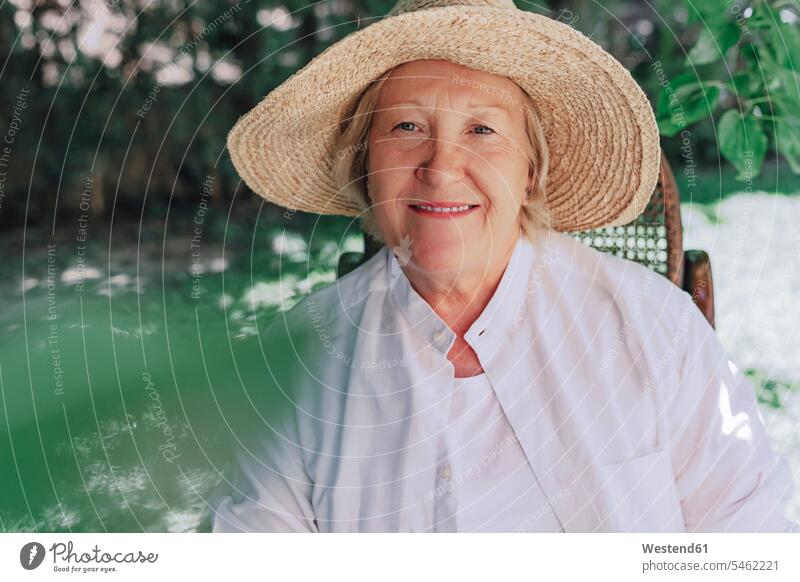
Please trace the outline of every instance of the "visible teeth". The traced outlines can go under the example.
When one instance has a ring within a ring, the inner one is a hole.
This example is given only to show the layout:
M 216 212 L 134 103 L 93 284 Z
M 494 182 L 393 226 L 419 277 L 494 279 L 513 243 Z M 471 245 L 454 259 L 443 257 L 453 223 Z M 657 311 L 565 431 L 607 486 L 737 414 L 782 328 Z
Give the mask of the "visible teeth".
M 472 207 L 470 205 L 466 205 L 455 207 L 436 207 L 425 205 L 414 205 L 418 208 L 428 211 L 449 213 L 452 212 L 462 212 L 470 209 Z

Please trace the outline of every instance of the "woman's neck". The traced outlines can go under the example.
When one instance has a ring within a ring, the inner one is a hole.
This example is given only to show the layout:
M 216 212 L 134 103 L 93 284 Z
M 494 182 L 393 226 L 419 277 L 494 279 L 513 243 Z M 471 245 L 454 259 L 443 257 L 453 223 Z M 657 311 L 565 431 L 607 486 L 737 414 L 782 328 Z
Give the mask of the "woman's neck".
M 440 277 L 431 277 L 429 272 L 423 275 L 411 268 L 405 267 L 404 271 L 412 286 L 457 336 L 461 338 L 483 312 L 497 289 L 516 245 L 512 244 L 500 258 L 494 258 L 484 267 L 472 271 L 456 270 L 456 276 L 444 275 Z

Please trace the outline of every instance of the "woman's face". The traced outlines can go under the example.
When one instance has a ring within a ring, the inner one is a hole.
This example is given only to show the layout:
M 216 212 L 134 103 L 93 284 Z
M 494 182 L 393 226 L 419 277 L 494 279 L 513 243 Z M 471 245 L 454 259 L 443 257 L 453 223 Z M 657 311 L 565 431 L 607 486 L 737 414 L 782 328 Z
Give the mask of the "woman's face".
M 381 90 L 370 128 L 367 157 L 369 194 L 378 229 L 399 258 L 413 268 L 432 273 L 455 272 L 479 272 L 508 254 L 519 236 L 520 208 L 530 184 L 528 159 L 525 153 L 528 141 L 521 89 L 509 79 L 440 60 L 408 62 L 396 68 Z

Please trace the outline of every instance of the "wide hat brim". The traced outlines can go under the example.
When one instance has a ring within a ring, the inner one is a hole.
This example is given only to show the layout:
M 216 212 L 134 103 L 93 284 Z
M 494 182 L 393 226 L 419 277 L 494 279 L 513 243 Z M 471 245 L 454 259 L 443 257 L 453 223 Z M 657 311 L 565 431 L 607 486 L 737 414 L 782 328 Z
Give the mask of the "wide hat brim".
M 657 183 L 660 161 L 659 136 L 654 114 L 644 93 L 626 69 L 607 52 L 575 29 L 549 18 L 522 10 L 482 6 L 448 6 L 403 13 L 382 19 L 332 45 L 268 95 L 234 125 L 226 141 L 234 167 L 253 192 L 283 207 L 312 213 L 358 216 L 364 212 L 357 201 L 346 198 L 337 186 L 332 171 L 337 152 L 333 151 L 341 120 L 352 111 L 356 99 L 371 81 L 398 64 L 421 59 L 441 59 L 509 78 L 530 94 L 535 103 L 548 141 L 550 164 L 546 195 L 552 229 L 568 232 L 629 223 L 643 211 Z

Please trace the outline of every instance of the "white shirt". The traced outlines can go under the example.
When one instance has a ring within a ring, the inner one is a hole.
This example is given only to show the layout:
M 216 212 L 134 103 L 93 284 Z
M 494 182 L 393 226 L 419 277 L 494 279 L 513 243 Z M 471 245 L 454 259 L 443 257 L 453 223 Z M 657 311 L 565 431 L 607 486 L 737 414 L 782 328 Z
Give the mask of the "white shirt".
M 430 494 L 443 495 L 452 492 L 452 531 L 467 532 L 564 532 L 527 459 L 501 406 L 487 375 L 484 373 L 470 378 L 457 378 L 452 388 L 447 390 L 450 400 L 449 410 L 443 409 L 448 418 L 445 434 L 447 464 L 440 469 L 439 476 L 443 483 Z
M 784 517 L 785 505 L 795 490 L 787 460 L 770 448 L 751 384 L 728 358 L 714 332 L 686 293 L 647 268 L 593 249 L 557 232 L 538 232 L 533 242 L 520 238 L 492 300 L 464 336 L 477 355 L 538 484 L 565 532 L 791 531 L 798 528 Z M 392 253 L 386 248 L 332 286 L 316 292 L 276 319 L 262 335 L 266 370 L 257 385 L 245 382 L 257 422 L 242 421 L 232 427 L 240 441 L 232 492 L 217 502 L 214 531 L 452 531 L 452 502 L 447 495 L 429 495 L 440 483 L 439 471 L 447 464 L 447 417 L 441 412 L 454 381 L 454 369 L 447 356 L 456 336 L 413 289 Z M 505 502 L 489 494 L 485 502 L 497 507 Z

